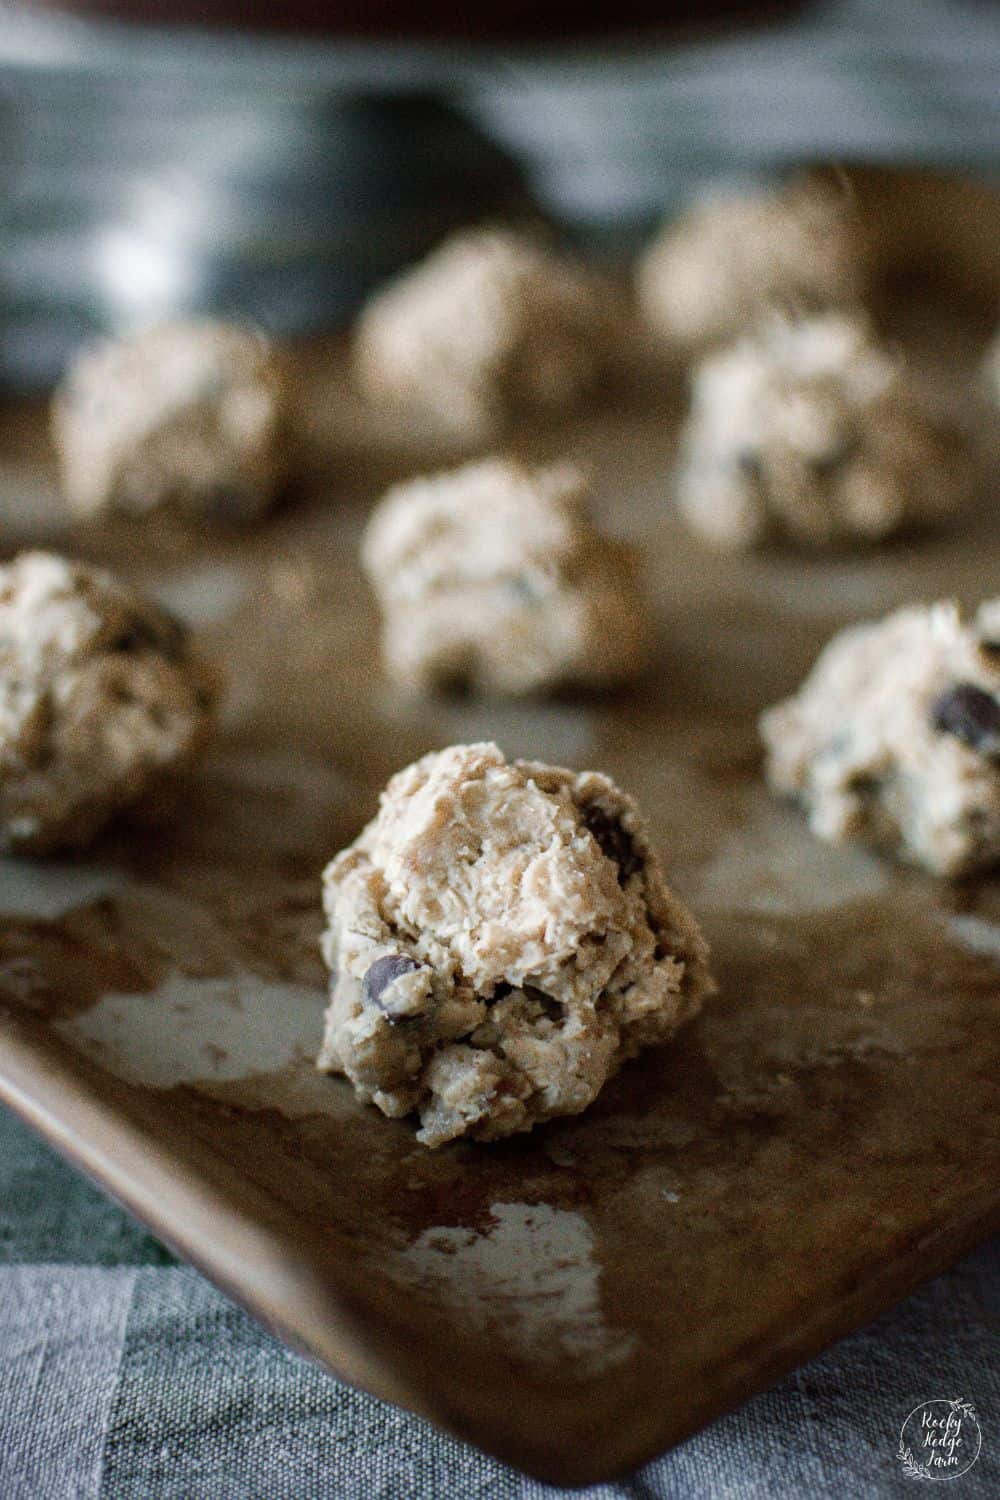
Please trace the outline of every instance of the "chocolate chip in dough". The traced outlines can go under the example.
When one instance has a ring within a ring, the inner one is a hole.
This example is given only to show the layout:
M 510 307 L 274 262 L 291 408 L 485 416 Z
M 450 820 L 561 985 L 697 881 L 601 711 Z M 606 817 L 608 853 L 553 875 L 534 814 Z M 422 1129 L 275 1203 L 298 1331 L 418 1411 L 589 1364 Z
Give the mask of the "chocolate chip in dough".
M 165 611 L 158 611 L 155 618 L 135 617 L 112 644 L 110 649 L 125 654 L 131 654 L 144 649 L 158 650 L 171 661 L 179 662 L 185 654 L 187 632 L 182 623 Z
M 851 461 L 857 456 L 859 446 L 856 439 L 846 437 L 825 450 L 810 456 L 807 461 L 810 471 L 817 480 L 826 480 L 839 473 Z
M 391 1022 L 404 1018 L 395 1014 L 390 1007 L 384 1004 L 382 998 L 386 990 L 405 974 L 414 972 L 421 967 L 416 961 L 407 955 L 397 954 L 389 954 L 377 959 L 365 973 L 362 990 L 364 1002 L 374 1005 L 384 1013 Z
M 764 467 L 760 455 L 752 449 L 745 449 L 738 452 L 736 461 L 739 469 L 743 476 L 754 484 L 762 484 L 764 476 Z
M 953 735 L 978 753 L 986 757 L 1000 759 L 1000 703 L 995 696 L 975 684 L 965 682 L 957 684 L 941 694 L 931 708 L 932 725 L 939 731 Z
M 618 879 L 622 886 L 630 876 L 643 869 L 643 862 L 637 854 L 631 839 L 619 822 L 613 819 L 593 803 L 583 810 L 582 818 L 585 826 L 594 838 L 604 855 L 618 866 Z

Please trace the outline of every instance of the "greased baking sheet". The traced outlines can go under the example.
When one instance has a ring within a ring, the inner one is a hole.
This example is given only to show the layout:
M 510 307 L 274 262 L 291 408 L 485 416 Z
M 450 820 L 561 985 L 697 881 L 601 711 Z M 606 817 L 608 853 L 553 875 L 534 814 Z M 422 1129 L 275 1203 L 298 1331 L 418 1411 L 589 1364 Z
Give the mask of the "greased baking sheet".
M 716 556 L 686 534 L 669 510 L 666 485 L 684 398 L 679 378 L 643 380 L 605 409 L 510 445 L 529 459 L 573 455 L 591 467 L 604 525 L 639 542 L 658 624 L 657 665 L 643 684 L 613 697 L 529 703 L 427 702 L 394 691 L 379 678 L 374 607 L 355 563 L 369 506 L 389 477 L 439 462 L 415 434 L 375 434 L 340 388 L 341 350 L 314 350 L 301 361 L 308 478 L 281 512 L 245 534 L 186 529 L 162 520 L 67 527 L 54 492 L 41 411 L 7 410 L 0 455 L 4 551 L 45 544 L 118 568 L 192 622 L 230 677 L 220 736 L 167 825 L 121 827 L 83 859 L 0 862 L 0 1096 L 191 1260 L 293 1343 L 344 1375 L 551 1481 L 591 1482 L 654 1454 L 881 1309 L 1000 1223 L 1000 882 L 943 885 L 855 850 L 826 847 L 762 787 L 755 715 L 795 686 L 832 630 L 911 600 L 953 595 L 969 605 L 1000 585 L 995 423 L 973 380 L 997 297 L 976 260 L 986 199 L 980 196 L 958 287 L 909 278 L 886 317 L 975 435 L 985 475 L 974 512 L 943 532 L 864 553 Z M 669 1048 L 631 1063 L 586 1113 L 497 1145 L 420 1148 L 410 1127 L 357 1104 L 347 1083 L 314 1072 L 326 987 L 318 952 L 320 868 L 368 820 L 387 775 L 419 754 L 452 741 L 491 737 L 509 753 L 605 770 L 641 799 L 672 881 L 703 921 L 721 993 Z M 932 204 L 913 231 L 930 251 L 941 220 L 959 224 L 963 191 L 902 185 L 899 200 Z

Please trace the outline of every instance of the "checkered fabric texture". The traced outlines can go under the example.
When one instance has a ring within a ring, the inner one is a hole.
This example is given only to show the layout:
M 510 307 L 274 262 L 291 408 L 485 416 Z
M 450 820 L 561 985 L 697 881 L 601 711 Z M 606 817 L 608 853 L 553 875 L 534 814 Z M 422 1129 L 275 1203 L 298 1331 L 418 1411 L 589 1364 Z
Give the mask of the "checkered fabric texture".
M 0 1115 L 0 1497 L 5 1500 L 392 1500 L 555 1500 L 562 1492 L 523 1476 L 415 1418 L 337 1381 L 289 1351 L 191 1269 L 176 1265 L 163 1248 L 5 1113 Z M 942 1396 L 972 1400 L 983 1432 L 982 1457 L 954 1483 L 955 1500 L 992 1500 L 1000 1491 L 1000 1242 L 974 1254 L 875 1323 L 625 1481 L 574 1492 L 588 1500 L 810 1500 L 901 1496 L 909 1485 L 896 1456 L 901 1425 L 915 1404 Z
M 552 1500 L 558 1493 L 441 1434 L 422 1421 L 339 1383 L 288 1351 L 0 1110 L 0 1500 L 471 1500 Z M 769 167 L 811 155 L 928 162 L 996 174 L 1000 128 L 1000 8 L 986 0 L 848 0 L 818 7 L 744 48 L 722 42 L 624 62 L 612 71 L 593 58 L 527 65 L 467 88 L 466 104 L 527 164 L 535 189 L 568 217 L 598 225 L 641 218 L 706 174 Z M 1000 1494 L 1000 1244 L 988 1245 L 867 1328 L 625 1481 L 580 1492 L 591 1500 L 773 1500 L 777 1497 L 900 1497 L 922 1481 L 905 1478 L 896 1455 L 901 1424 L 914 1405 L 936 1397 L 968 1397 L 978 1412 L 984 1444 L 975 1468 L 954 1481 L 954 1500 L 986 1500 Z

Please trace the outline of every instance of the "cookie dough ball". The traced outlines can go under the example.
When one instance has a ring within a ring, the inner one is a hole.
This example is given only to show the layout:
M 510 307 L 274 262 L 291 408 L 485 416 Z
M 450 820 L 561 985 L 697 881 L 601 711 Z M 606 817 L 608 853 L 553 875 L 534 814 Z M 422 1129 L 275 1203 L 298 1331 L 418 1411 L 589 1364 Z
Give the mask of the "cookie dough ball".
M 863 318 L 831 314 L 802 322 L 772 318 L 753 336 L 705 358 L 694 374 L 691 409 L 680 440 L 677 498 L 683 517 L 710 542 L 726 548 L 747 548 L 778 537 L 817 547 L 852 540 L 877 541 L 907 527 L 939 520 L 963 501 L 968 481 L 967 459 L 956 433 L 930 414 L 901 364 L 875 343 Z
M 796 798 L 805 806 L 813 832 L 830 841 L 858 840 L 946 876 L 959 876 L 1000 862 L 1000 600 L 994 600 L 967 624 L 953 603 L 903 609 L 880 622 L 845 629 L 827 646 L 798 694 L 767 712 L 761 722 L 770 785 L 780 794 Z
M 807 312 L 848 305 L 862 295 L 867 281 L 860 229 L 847 197 L 835 188 L 812 182 L 782 190 L 750 194 L 718 193 L 705 197 L 663 230 L 640 261 L 637 273 L 637 299 L 649 325 L 667 343 L 686 348 L 732 338 L 768 304 Z
M 192 760 L 208 733 L 215 694 L 212 677 L 190 648 L 183 626 L 104 572 L 47 553 L 25 553 L 0 570 L 0 848 L 36 851 L 87 843 L 115 812 L 147 795 Z
M 497 694 L 524 694 L 573 683 L 602 687 L 636 674 L 646 662 L 650 630 L 629 548 L 596 532 L 586 513 L 587 487 L 579 472 L 568 464 L 533 471 L 503 460 L 493 459 L 390 489 L 372 517 L 363 544 L 363 562 L 377 594 L 384 617 L 383 648 L 388 673 L 399 682 L 426 690 L 469 687 Z
M 357 330 L 356 359 L 360 382 L 374 401 L 402 406 L 416 415 L 428 417 L 439 430 L 467 442 L 491 437 L 520 416 L 557 413 L 571 406 L 598 383 L 608 364 L 615 323 L 607 288 L 580 268 L 519 233 L 485 228 L 453 234 L 430 258 L 380 292 L 362 313 Z
M 333 978 L 319 1068 L 348 1076 L 359 1096 L 392 1118 L 419 1112 L 419 1140 L 432 1147 L 461 1136 L 488 1140 L 531 1129 L 537 1122 L 584 1110 L 622 1063 L 646 1046 L 664 1043 L 710 992 L 706 945 L 692 916 L 667 886 L 636 804 L 604 775 L 506 759 L 494 744 L 476 744 L 430 754 L 393 777 L 382 796 L 378 816 L 324 872 L 327 923 L 322 947 Z
M 102 341 L 79 354 L 57 391 L 53 409 L 53 429 L 66 499 L 75 512 L 87 516 L 111 509 L 141 515 L 165 505 L 213 520 L 244 522 L 259 516 L 272 504 L 286 476 L 286 388 L 281 366 L 269 342 L 259 332 L 218 322 L 202 321 L 164 325 L 124 339 Z

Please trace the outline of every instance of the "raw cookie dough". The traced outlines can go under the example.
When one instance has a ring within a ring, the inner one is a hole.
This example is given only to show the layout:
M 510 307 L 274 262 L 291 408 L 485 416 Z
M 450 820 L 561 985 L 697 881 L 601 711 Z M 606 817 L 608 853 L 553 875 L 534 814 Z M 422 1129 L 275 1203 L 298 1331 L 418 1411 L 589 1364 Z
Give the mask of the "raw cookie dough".
M 776 536 L 815 546 L 884 538 L 901 529 L 941 518 L 962 504 L 968 480 L 966 457 L 957 436 L 928 411 L 900 363 L 874 343 L 866 321 L 858 316 L 830 314 L 800 322 L 772 316 L 753 336 L 706 357 L 694 373 L 691 410 L 680 439 L 677 498 L 681 512 L 690 525 L 712 543 L 734 549 L 751 547 Z
M 84 844 L 120 809 L 148 794 L 193 759 L 208 733 L 215 693 L 211 675 L 189 647 L 183 626 L 104 572 L 44 552 L 25 553 L 0 570 L 0 848 L 36 851 Z
M 286 391 L 282 368 L 269 342 L 258 332 L 218 321 L 167 324 L 121 340 L 105 340 L 81 352 L 65 376 L 53 404 L 53 430 L 60 463 L 62 488 L 70 507 L 83 516 L 111 509 L 140 515 L 165 505 L 215 520 L 245 522 L 263 513 L 273 502 L 286 476 Z
M 361 315 L 356 336 L 356 363 L 361 383 L 374 401 L 399 405 L 429 419 L 441 431 L 467 442 L 491 437 L 521 416 L 565 410 L 596 385 L 607 368 L 616 321 L 607 286 L 525 235 L 501 229 L 478 229 L 454 234 L 430 257 L 375 296 Z
M 989 347 L 983 363 L 983 373 L 988 393 L 996 406 L 1000 408 L 1000 330 L 998 330 Z
M 849 305 L 864 293 L 867 276 L 859 226 L 846 194 L 834 187 L 808 181 L 781 190 L 742 194 L 717 192 L 703 198 L 661 232 L 642 258 L 637 269 L 637 295 L 648 324 L 669 344 L 691 347 L 733 337 L 768 304 L 807 312 Z
M 392 1118 L 419 1112 L 419 1140 L 432 1147 L 463 1135 L 485 1141 L 529 1129 L 543 1120 L 584 1110 L 623 1062 L 644 1047 L 666 1042 L 711 991 L 706 945 L 692 916 L 667 886 L 636 804 L 604 775 L 506 759 L 494 744 L 475 744 L 429 754 L 389 780 L 376 819 L 326 868 L 324 955 L 333 975 L 319 1068 L 348 1076 L 359 1097 Z
M 371 518 L 361 554 L 384 614 L 383 647 L 388 672 L 397 681 L 427 689 L 468 686 L 499 694 L 521 694 L 567 684 L 605 685 L 634 675 L 645 664 L 650 634 L 630 550 L 596 531 L 586 515 L 587 485 L 571 464 L 533 470 L 493 458 L 443 474 L 414 480 L 390 490 Z
M 798 694 L 768 711 L 761 720 L 769 782 L 776 792 L 797 798 L 806 808 L 813 832 L 833 842 L 856 840 L 891 851 L 940 875 L 959 876 L 1000 862 L 1000 598 L 982 607 L 972 624 L 965 624 L 954 603 L 902 609 L 880 622 L 844 629 L 825 649 Z

